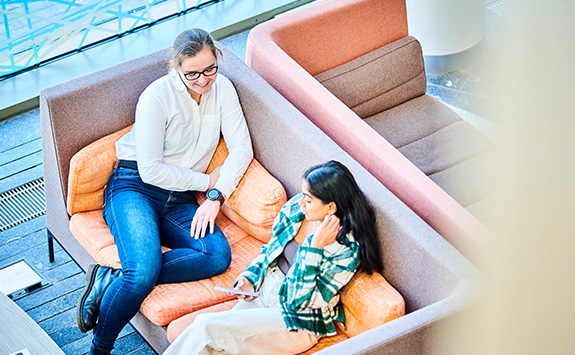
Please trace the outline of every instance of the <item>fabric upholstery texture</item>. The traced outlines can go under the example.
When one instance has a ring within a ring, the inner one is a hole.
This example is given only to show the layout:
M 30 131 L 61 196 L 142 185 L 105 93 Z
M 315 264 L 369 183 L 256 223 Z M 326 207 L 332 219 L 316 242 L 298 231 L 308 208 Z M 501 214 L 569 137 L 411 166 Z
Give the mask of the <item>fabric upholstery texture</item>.
M 461 120 L 461 118 L 453 111 L 430 96 L 426 94 L 403 103 L 388 110 L 377 113 L 363 120 L 395 148 L 400 148 L 425 137 L 449 125 Z
M 403 154 L 421 170 L 427 175 L 433 174 L 444 170 L 456 164 L 486 152 L 494 147 L 493 143 L 471 125 L 462 120 L 450 125 L 419 140 L 400 148 L 399 151 Z
M 378 0 L 372 1 L 359 0 L 351 1 L 344 1 L 328 1 L 320 6 L 310 6 L 274 19 L 276 25 L 279 21 L 281 26 L 276 26 L 277 32 L 274 39 L 281 49 L 287 53 L 309 73 L 313 76 L 335 67 L 372 51 L 384 44 L 392 42 L 406 36 L 408 32 L 405 0 Z
M 497 163 L 497 150 L 490 150 L 485 152 L 451 166 L 443 170 L 430 175 L 429 176 L 432 180 L 444 189 L 451 196 L 463 206 L 468 209 L 472 206 L 486 200 L 495 200 L 494 194 L 493 183 L 496 178 L 492 166 Z M 483 221 L 488 221 L 488 215 L 483 215 L 481 210 L 471 212 Z
M 233 222 L 239 226 L 250 235 L 265 243 L 271 238 L 271 229 L 275 217 L 283 205 L 287 202 L 287 198 L 285 190 L 279 181 L 269 174 L 257 160 L 253 159 L 233 194 L 228 198 L 222 208 L 222 212 Z M 210 173 L 215 167 L 220 166 L 228 155 L 228 150 L 222 137 L 206 172 Z
M 405 37 L 379 48 L 360 57 L 324 72 L 314 76 L 317 80 L 358 115 L 363 118 L 368 117 L 404 102 L 415 97 L 425 94 L 426 88 L 426 79 L 422 51 L 419 42 L 413 37 Z
M 70 229 L 72 233 L 84 248 L 99 264 L 119 269 L 121 266 L 117 249 L 114 239 L 109 229 L 102 216 L 102 209 L 75 213 L 70 220 Z
M 396 289 L 392 287 L 382 275 L 378 273 L 374 273 L 370 275 L 363 272 L 358 272 L 342 290 L 341 299 L 344 309 L 346 317 L 346 330 L 338 323 L 343 333 L 350 337 L 355 336 L 378 326 L 405 315 L 405 303 L 403 298 Z
M 103 202 L 103 192 L 109 178 L 115 167 L 117 161 L 116 157 L 115 142 L 120 138 L 131 130 L 131 124 L 130 126 L 96 141 L 92 143 L 73 156 L 70 162 L 70 171 L 68 181 L 67 210 L 70 215 L 80 212 L 101 209 Z
M 370 125 L 417 167 L 461 205 L 466 208 L 470 205 L 493 196 L 493 178 L 490 174 L 496 162 L 497 148 L 494 143 L 470 124 L 464 121 L 455 113 L 428 95 L 424 95 L 408 101 L 400 105 L 364 119 Z

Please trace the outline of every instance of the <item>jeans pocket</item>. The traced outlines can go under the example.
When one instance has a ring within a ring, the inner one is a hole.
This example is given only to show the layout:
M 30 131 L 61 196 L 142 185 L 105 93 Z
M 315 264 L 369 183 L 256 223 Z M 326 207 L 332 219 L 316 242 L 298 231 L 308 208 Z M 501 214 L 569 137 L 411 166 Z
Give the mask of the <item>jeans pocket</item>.
M 139 180 L 140 176 L 138 170 L 133 169 L 124 167 L 119 167 L 117 168 L 116 168 L 113 174 L 114 179 L 129 179 L 138 178 Z

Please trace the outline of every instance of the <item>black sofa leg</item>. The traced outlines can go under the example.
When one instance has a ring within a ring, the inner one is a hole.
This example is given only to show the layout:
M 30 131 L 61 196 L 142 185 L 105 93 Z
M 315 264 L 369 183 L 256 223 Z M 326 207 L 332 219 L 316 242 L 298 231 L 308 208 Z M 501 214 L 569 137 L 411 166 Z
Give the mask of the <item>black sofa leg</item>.
M 54 237 L 52 233 L 47 229 L 48 244 L 49 258 L 50 263 L 53 263 L 55 259 L 54 250 Z

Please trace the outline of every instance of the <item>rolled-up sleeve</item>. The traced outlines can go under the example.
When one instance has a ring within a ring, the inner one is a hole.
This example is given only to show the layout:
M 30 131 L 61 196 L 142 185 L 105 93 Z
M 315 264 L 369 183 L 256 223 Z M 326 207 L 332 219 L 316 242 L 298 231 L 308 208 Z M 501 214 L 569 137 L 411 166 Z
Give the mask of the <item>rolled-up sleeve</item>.
M 220 176 L 214 187 L 221 191 L 226 197 L 230 197 L 245 172 L 253 157 L 253 153 L 250 135 L 239 99 L 235 89 L 229 80 L 226 77 L 222 84 L 221 101 L 221 113 L 222 117 L 221 126 L 221 132 L 228 148 L 229 154 L 220 169 Z

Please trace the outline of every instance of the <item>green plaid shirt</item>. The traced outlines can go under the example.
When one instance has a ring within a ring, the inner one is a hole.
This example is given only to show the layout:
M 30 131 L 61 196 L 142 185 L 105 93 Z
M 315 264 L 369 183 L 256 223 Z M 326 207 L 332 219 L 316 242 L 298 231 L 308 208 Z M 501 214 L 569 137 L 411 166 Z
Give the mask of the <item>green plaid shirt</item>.
M 289 330 L 303 329 L 320 336 L 335 335 L 336 331 L 334 321 L 338 321 L 345 325 L 345 318 L 340 299 L 339 291 L 346 285 L 355 273 L 359 265 L 359 245 L 349 233 L 347 237 L 350 245 L 346 246 L 335 242 L 322 249 L 311 247 L 310 243 L 313 235 L 309 237 L 300 245 L 293 264 L 285 278 L 279 292 L 282 314 Z M 302 194 L 298 194 L 288 201 L 282 208 L 275 220 L 272 229 L 272 236 L 268 244 L 262 246 L 260 255 L 252 261 L 246 270 L 240 275 L 245 277 L 253 284 L 256 291 L 260 289 L 264 277 L 268 268 L 282 253 L 287 243 L 295 237 L 305 217 L 298 202 Z

